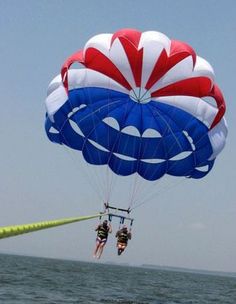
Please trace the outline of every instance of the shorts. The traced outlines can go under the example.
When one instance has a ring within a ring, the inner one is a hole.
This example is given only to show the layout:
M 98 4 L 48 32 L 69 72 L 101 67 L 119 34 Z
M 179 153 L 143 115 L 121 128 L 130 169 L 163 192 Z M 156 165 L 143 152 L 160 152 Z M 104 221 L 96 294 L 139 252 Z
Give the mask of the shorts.
M 107 238 L 100 239 L 102 238 L 98 237 L 96 238 L 96 242 L 102 243 L 106 243 L 107 242 Z
M 117 244 L 117 248 L 119 246 L 125 246 L 126 248 L 127 245 L 127 241 L 126 243 L 124 242 L 119 242 L 118 240 Z

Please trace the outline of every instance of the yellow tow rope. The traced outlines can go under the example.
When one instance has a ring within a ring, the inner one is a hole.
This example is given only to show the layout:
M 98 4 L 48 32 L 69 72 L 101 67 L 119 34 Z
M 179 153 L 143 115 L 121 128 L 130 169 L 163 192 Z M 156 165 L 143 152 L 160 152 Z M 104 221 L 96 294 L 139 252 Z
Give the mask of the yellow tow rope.
M 10 226 L 0 227 L 0 239 L 6 238 L 19 235 L 36 231 L 55 227 L 57 226 L 69 224 L 77 222 L 91 219 L 99 217 L 106 215 L 105 213 L 103 214 L 97 214 L 89 216 L 85 216 L 68 218 L 55 220 L 45 221 L 27 224 L 17 225 Z

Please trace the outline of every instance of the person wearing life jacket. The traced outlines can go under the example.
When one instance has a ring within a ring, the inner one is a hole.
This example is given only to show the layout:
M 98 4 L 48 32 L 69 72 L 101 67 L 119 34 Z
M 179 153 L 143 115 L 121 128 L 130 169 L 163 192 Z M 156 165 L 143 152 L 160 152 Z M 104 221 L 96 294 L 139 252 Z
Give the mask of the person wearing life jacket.
M 117 240 L 118 255 L 121 255 L 123 251 L 124 251 L 127 246 L 128 242 L 128 240 L 131 240 L 132 235 L 130 229 L 128 232 L 128 229 L 126 225 L 125 225 L 119 230 L 118 230 L 116 234 Z
M 95 230 L 96 231 L 97 231 L 96 245 L 94 253 L 94 258 L 100 259 L 101 255 L 102 255 L 103 250 L 108 238 L 108 233 L 110 233 L 112 232 L 112 228 L 110 222 L 109 225 L 107 220 L 104 220 L 102 224 L 98 225 Z

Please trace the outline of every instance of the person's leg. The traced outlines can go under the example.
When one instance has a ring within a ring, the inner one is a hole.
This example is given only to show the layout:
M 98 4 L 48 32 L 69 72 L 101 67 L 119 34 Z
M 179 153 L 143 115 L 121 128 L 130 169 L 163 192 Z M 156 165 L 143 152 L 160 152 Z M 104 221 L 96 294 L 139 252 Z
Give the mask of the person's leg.
M 123 244 L 121 250 L 122 248 L 122 253 L 125 249 L 126 247 L 126 245 Z
M 118 255 L 122 254 L 119 252 L 121 252 L 120 249 L 120 243 L 117 243 L 117 248 L 118 252 L 117 250 Z
M 100 244 L 100 242 L 97 238 L 95 250 L 94 253 L 94 255 L 92 256 L 96 257 Z
M 120 243 L 117 244 L 118 250 L 118 255 L 121 255 L 124 250 L 125 250 L 126 246 L 126 244 Z
M 98 254 L 97 253 L 97 257 L 99 260 L 103 252 L 104 247 L 106 242 L 102 242 L 99 247 Z

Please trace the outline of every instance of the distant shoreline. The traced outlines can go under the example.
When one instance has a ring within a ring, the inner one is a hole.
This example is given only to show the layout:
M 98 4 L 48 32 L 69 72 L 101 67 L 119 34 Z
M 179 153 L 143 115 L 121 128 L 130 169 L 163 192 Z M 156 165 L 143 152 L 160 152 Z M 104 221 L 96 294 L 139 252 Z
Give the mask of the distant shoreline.
M 172 271 L 190 273 L 202 274 L 209 275 L 225 276 L 230 277 L 235 277 L 236 279 L 236 273 L 234 272 L 218 271 L 210 270 L 196 269 L 180 267 L 168 266 L 162 266 L 151 264 L 142 264 L 141 267 L 151 269 L 161 270 L 166 271 Z
M 236 272 L 217 271 L 211 270 L 196 269 L 181 267 L 167 266 L 163 266 L 152 264 L 137 264 L 121 263 L 114 261 L 99 261 L 98 265 L 99 264 L 103 264 L 115 266 L 128 267 L 133 267 L 150 269 L 163 271 L 176 272 L 191 273 L 196 274 L 209 275 L 222 276 L 227 277 L 236 278 Z M 88 260 L 79 260 L 71 258 L 64 258 L 40 256 L 34 256 L 30 255 L 13 253 L 9 252 L 0 252 L 0 255 L 17 256 L 22 257 L 26 257 L 38 259 L 49 259 L 56 260 L 77 262 L 88 263 L 96 263 L 96 262 Z

